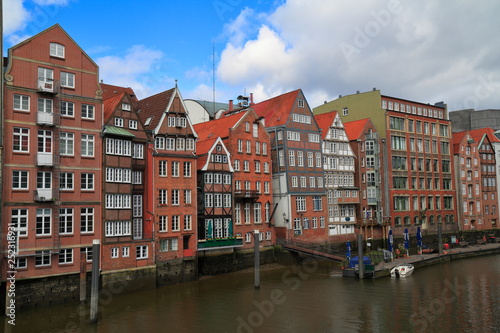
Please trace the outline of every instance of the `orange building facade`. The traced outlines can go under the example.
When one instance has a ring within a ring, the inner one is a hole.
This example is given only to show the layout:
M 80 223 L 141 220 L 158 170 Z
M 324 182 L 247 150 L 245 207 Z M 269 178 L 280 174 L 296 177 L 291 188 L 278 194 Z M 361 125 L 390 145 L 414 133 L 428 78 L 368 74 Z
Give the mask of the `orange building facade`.
M 175 259 L 192 258 L 196 255 L 197 233 L 197 202 L 196 179 L 197 161 L 195 153 L 196 149 L 195 143 L 197 136 L 186 113 L 186 109 L 177 86 L 171 89 L 139 101 L 140 117 L 145 129 L 150 132 L 152 143 L 147 152 L 148 166 L 146 175 L 148 196 L 146 218 L 153 220 L 155 261 L 160 262 Z

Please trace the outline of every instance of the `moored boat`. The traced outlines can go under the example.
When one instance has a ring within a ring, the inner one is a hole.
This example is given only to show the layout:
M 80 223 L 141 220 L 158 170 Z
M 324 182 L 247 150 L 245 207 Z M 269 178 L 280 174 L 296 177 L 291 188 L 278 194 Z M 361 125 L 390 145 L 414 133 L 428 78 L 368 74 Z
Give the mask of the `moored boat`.
M 391 276 L 399 277 L 403 277 L 408 276 L 412 274 L 414 270 L 414 266 L 411 264 L 405 263 L 407 264 L 403 264 L 393 267 L 390 272 Z

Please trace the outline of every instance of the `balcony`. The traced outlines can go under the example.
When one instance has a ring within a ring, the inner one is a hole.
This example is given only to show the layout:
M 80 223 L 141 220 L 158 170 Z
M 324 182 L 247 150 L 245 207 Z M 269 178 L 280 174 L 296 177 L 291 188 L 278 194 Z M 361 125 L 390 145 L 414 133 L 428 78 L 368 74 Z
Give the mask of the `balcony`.
M 368 197 L 367 199 L 368 205 L 377 205 L 377 198 L 373 197 Z
M 56 94 L 60 91 L 58 91 L 58 86 L 56 81 L 52 79 L 43 78 L 39 78 L 37 81 L 37 88 L 38 92 L 52 94 Z
M 54 124 L 54 114 L 51 112 L 38 111 L 37 114 L 37 124 L 40 125 L 46 125 L 53 126 Z
M 241 238 L 228 238 L 224 239 L 214 239 L 202 240 L 198 240 L 198 250 L 208 250 L 224 248 L 228 248 L 241 247 L 243 244 L 243 239 Z
M 55 201 L 54 191 L 51 189 L 37 189 L 35 192 L 35 196 L 34 201 L 39 202 L 51 202 Z
M 36 163 L 37 166 L 54 166 L 54 162 L 53 153 L 37 152 L 37 156 Z
M 257 199 L 260 195 L 261 193 L 257 191 L 253 190 L 235 190 L 234 193 L 234 197 L 237 198 L 242 198 Z
M 338 204 L 353 204 L 360 203 L 360 199 L 358 195 L 357 197 L 340 197 L 336 198 Z

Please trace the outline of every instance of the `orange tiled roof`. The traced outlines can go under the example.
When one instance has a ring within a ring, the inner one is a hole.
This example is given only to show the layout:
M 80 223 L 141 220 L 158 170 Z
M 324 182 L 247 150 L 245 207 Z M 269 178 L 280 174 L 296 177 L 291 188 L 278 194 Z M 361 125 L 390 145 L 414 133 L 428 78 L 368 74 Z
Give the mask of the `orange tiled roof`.
M 453 154 L 459 154 L 460 145 L 464 137 L 469 131 L 461 131 L 463 132 L 458 132 L 452 133 L 453 149 Z
M 349 139 L 349 140 L 353 140 L 362 139 L 361 136 L 367 124 L 370 120 L 369 118 L 364 118 L 366 119 L 362 119 L 344 123 L 344 127 L 346 134 Z
M 229 136 L 229 130 L 234 127 L 239 120 L 247 113 L 245 112 L 240 112 L 235 114 L 224 117 L 206 122 L 197 124 L 194 125 L 194 131 L 198 134 L 197 149 L 197 155 L 205 154 L 209 151 L 213 144 L 215 140 L 219 137 L 223 139 Z
M 314 116 L 318 125 L 318 126 L 322 131 L 322 138 L 323 140 L 326 136 L 328 132 L 329 127 L 332 125 L 334 120 L 337 115 L 337 111 L 333 111 L 329 112 L 317 115 Z
M 281 95 L 253 105 L 251 106 L 259 117 L 265 117 L 265 127 L 273 127 L 285 124 L 293 107 L 294 103 L 298 97 L 298 93 L 302 90 L 298 89 Z
M 139 107 L 140 109 L 139 116 L 144 125 L 147 118 L 152 117 L 152 119 L 149 125 L 144 127 L 147 129 L 152 129 L 156 128 L 173 95 L 175 88 L 171 89 L 143 99 L 139 101 Z
M 483 128 L 479 129 L 471 130 L 469 132 L 474 139 L 476 141 L 479 143 L 485 134 L 488 138 L 490 142 L 500 142 L 500 140 L 494 135 L 494 131 L 493 129 L 488 127 L 489 128 Z
M 105 124 L 107 122 L 109 118 L 122 100 L 123 96 L 124 97 L 125 93 L 120 93 L 118 94 L 113 96 L 103 101 L 104 107 L 104 120 Z

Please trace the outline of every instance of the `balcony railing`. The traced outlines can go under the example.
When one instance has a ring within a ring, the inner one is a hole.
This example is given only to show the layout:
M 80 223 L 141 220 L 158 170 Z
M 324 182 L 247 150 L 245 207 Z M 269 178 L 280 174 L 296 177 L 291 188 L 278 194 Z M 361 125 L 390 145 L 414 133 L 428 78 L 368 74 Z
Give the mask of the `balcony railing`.
M 338 204 L 351 204 L 360 203 L 360 199 L 359 196 L 355 196 L 357 197 L 340 197 L 336 198 Z
M 52 153 L 38 152 L 37 153 L 37 158 L 36 162 L 37 166 L 53 166 L 54 164 L 54 160 L 53 155 Z
M 52 189 L 38 189 L 33 193 L 35 194 L 34 201 L 39 202 L 50 202 L 55 201 L 55 191 Z
M 57 94 L 59 91 L 58 87 L 58 83 L 56 80 L 44 78 L 39 78 L 37 81 L 37 88 L 38 92 L 53 94 Z
M 259 191 L 253 190 L 235 190 L 234 194 L 235 198 L 257 198 L 259 197 L 261 193 Z
M 42 125 L 50 125 L 50 126 L 54 125 L 54 114 L 51 112 L 38 111 L 37 114 L 37 124 Z

